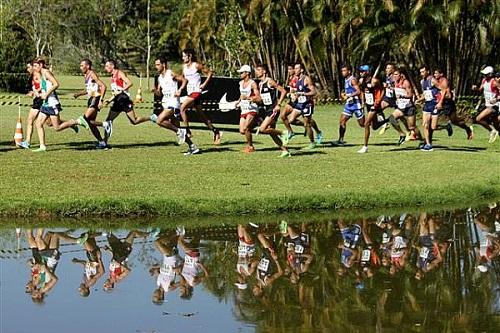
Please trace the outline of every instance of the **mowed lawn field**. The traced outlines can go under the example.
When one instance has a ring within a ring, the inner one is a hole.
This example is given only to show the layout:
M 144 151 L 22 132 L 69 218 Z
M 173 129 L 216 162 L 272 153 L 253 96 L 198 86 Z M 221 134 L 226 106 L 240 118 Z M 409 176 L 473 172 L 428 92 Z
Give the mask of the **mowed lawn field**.
M 176 146 L 174 134 L 149 122 L 133 127 L 123 114 L 114 123 L 114 131 L 110 143 L 112 149 L 105 151 L 94 150 L 95 141 L 90 132 L 80 128 L 79 135 L 70 130 L 57 133 L 51 128 L 47 129 L 48 152 L 39 154 L 17 148 L 12 144 L 17 115 L 17 106 L 0 105 L 0 216 L 31 216 L 166 215 L 175 216 L 220 215 L 349 208 L 363 209 L 447 205 L 468 205 L 500 197 L 500 140 L 488 145 L 488 132 L 475 126 L 475 139 L 468 142 L 464 131 L 456 127 L 452 138 L 443 131 L 435 133 L 435 151 L 428 153 L 420 152 L 417 140 L 396 147 L 398 135 L 392 128 L 382 136 L 374 131 L 368 154 L 356 154 L 363 141 L 363 131 L 353 119 L 348 124 L 345 147 L 331 147 L 328 142 L 338 137 L 338 120 L 343 107 L 330 105 L 316 107 L 315 117 L 325 136 L 325 143 L 314 150 L 305 150 L 308 140 L 300 134 L 292 139 L 289 146 L 294 157 L 283 159 L 277 158 L 280 152 L 269 137 L 264 135 L 255 136 L 256 153 L 243 154 L 244 139 L 233 126 L 223 126 L 222 145 L 213 146 L 211 132 L 196 124 L 193 139 L 202 151 L 199 155 L 183 157 L 186 146 Z M 62 119 L 76 118 L 83 113 L 86 103 L 85 96 L 76 102 L 69 99 L 75 91 L 83 88 L 83 77 L 61 77 Z M 147 101 L 137 106 L 151 106 L 152 93 L 144 92 Z M 25 106 L 22 111 L 24 129 L 29 108 Z M 138 109 L 137 114 L 145 116 L 151 113 L 149 109 Z M 32 144 L 36 149 L 38 140 L 35 128 Z M 108 111 L 106 107 L 98 117 L 104 119 Z M 134 78 L 135 86 L 131 91 L 134 96 L 139 80 Z M 22 104 L 30 103 L 29 98 L 22 98 Z M 0 102 L 16 100 L 0 98 Z M 82 107 L 67 107 L 76 103 Z M 103 80 L 109 85 L 109 78 Z

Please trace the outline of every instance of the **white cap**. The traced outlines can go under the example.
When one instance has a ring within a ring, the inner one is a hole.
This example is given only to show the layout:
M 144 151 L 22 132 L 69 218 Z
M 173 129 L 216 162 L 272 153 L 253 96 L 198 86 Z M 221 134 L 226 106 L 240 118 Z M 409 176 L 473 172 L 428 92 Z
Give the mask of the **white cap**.
M 484 265 L 478 265 L 477 267 L 480 272 L 484 273 L 488 271 L 488 267 Z
M 243 65 L 238 71 L 239 73 L 246 72 L 251 73 L 251 67 L 248 65 Z
M 494 70 L 492 66 L 486 66 L 482 71 L 481 69 L 481 73 L 485 75 L 491 74 L 495 71 Z
M 239 290 L 243 290 L 247 289 L 247 284 L 245 283 L 235 283 L 235 285 Z

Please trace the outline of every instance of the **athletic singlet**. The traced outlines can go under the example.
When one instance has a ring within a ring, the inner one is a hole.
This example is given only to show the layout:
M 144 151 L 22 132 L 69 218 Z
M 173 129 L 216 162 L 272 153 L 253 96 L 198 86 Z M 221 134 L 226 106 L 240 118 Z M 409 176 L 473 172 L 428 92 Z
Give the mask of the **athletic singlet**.
M 438 247 L 434 245 L 433 246 L 432 248 L 424 246 L 420 248 L 419 253 L 419 255 L 417 261 L 417 267 L 418 267 L 424 270 L 424 271 L 427 270 L 427 266 L 437 257 L 437 251 L 439 251 Z
M 394 86 L 395 84 L 393 79 L 392 76 L 387 76 L 385 82 L 386 83 L 385 94 L 386 97 L 392 99 L 395 97 L 394 94 Z
M 35 92 L 40 92 L 41 86 L 41 84 L 40 80 L 35 80 L 34 77 L 31 81 L 32 85 L 32 91 Z
M 496 97 L 499 93 L 499 91 L 495 84 L 495 80 L 491 77 L 490 81 L 486 81 L 486 79 L 483 79 L 482 83 L 483 87 L 483 93 L 485 101 L 485 106 L 487 107 L 491 107 L 495 105 L 490 102 L 491 100 L 496 98 Z
M 438 103 L 437 102 L 437 97 L 439 94 L 440 90 L 432 83 L 433 78 L 434 77 L 430 76 L 425 79 L 421 80 L 421 84 L 423 91 L 425 102 L 425 104 L 429 104 L 429 105 Z
M 238 249 L 238 257 L 243 258 L 250 257 L 254 255 L 255 251 L 255 244 L 249 244 L 241 240 L 239 240 Z
M 117 71 L 116 73 L 112 75 L 111 80 L 111 89 L 114 95 L 116 95 L 122 93 L 129 95 L 129 94 L 128 90 L 124 90 L 125 83 L 123 79 L 119 76 L 119 72 Z
M 265 249 L 257 267 L 257 279 L 262 282 L 263 285 L 267 285 L 267 278 L 271 276 L 273 273 L 273 266 L 271 263 L 272 259 L 268 249 Z
M 248 259 L 247 257 L 240 257 L 239 255 L 236 267 L 237 272 L 240 274 L 245 274 L 243 275 L 248 276 L 250 275 L 250 271 L 251 263 Z
M 485 237 L 480 243 L 479 252 L 481 257 L 486 258 L 484 259 L 490 260 L 493 253 L 492 245 L 493 245 L 491 240 L 489 238 Z
M 298 79 L 296 86 L 296 90 L 297 92 L 308 93 L 310 92 L 310 89 L 306 86 L 305 81 L 306 76 L 303 76 Z M 302 104 L 312 104 L 312 100 L 310 96 L 299 95 L 297 99 L 297 103 Z
M 194 281 L 196 277 L 200 271 L 199 264 L 199 257 L 197 256 L 191 256 L 187 254 L 186 253 L 184 260 L 183 268 L 182 269 L 181 274 L 185 279 L 189 286 L 194 287 Z
M 262 102 L 263 105 L 267 108 L 273 107 L 276 105 L 277 101 L 277 89 L 275 88 L 271 88 L 269 85 L 269 78 L 265 78 L 267 79 L 264 81 L 259 82 L 259 91 L 261 96 Z
M 197 68 L 197 63 L 193 62 L 189 68 L 187 64 L 183 64 L 183 74 L 187 81 L 188 81 L 187 86 L 187 94 L 189 95 L 192 93 L 200 93 L 201 91 L 200 87 L 201 83 L 201 76 Z
M 158 78 L 158 83 L 161 88 L 162 94 L 163 94 L 162 103 L 166 103 L 167 107 L 176 109 L 180 108 L 180 101 L 179 97 L 176 97 L 175 94 L 178 89 L 178 82 L 174 78 L 173 72 L 169 68 L 164 74 L 160 74 Z
M 396 104 L 398 108 L 398 109 L 402 110 L 413 105 L 410 97 L 407 97 L 407 93 L 405 88 L 403 88 L 403 84 L 405 80 L 401 81 L 403 82 L 397 82 L 396 81 L 394 90 L 396 97 Z
M 90 73 L 89 73 L 84 79 L 86 90 L 87 95 L 90 99 L 90 97 L 95 97 L 100 96 L 99 87 L 99 86 L 96 81 L 92 79 Z
M 85 276 L 88 280 L 89 279 L 97 274 L 97 268 L 99 264 L 96 262 L 87 261 L 85 264 L 84 270 L 85 272 Z
M 171 282 L 175 280 L 176 274 L 174 270 L 178 263 L 178 255 L 172 256 L 164 256 L 162 265 L 161 265 L 159 274 L 157 278 L 157 286 L 162 288 L 165 292 L 169 289 Z
M 364 92 L 365 102 L 368 106 L 375 106 L 375 102 L 378 98 L 380 100 L 381 96 L 383 93 L 383 89 L 375 87 L 371 82 L 371 77 L 369 82 L 368 82 L 364 88 Z
M 116 261 L 114 260 L 112 260 L 109 265 L 110 278 L 114 279 L 122 273 L 122 265 Z
M 248 99 L 243 99 L 245 100 L 240 100 L 240 102 L 241 114 L 245 114 L 254 112 L 258 112 L 258 105 L 254 102 L 253 102 Z M 252 97 L 254 95 L 252 89 L 252 85 L 256 82 L 251 79 L 248 81 L 246 86 L 244 86 L 245 82 L 244 81 L 240 81 L 239 86 L 240 94 L 248 97 Z
M 50 107 L 55 107 L 60 104 L 58 97 L 55 91 L 53 91 L 45 100 L 43 104 Z M 52 88 L 52 84 L 49 79 L 48 81 L 42 71 L 41 78 L 40 86 L 41 88 L 41 92 L 45 94 L 46 93 Z
M 361 109 L 361 102 L 359 96 L 353 96 L 348 98 L 346 102 L 346 106 L 350 109 L 354 109 L 358 110 Z M 353 94 L 357 91 L 356 90 L 352 84 L 352 82 L 355 78 L 352 74 L 351 76 L 345 79 L 344 89 L 346 94 L 349 95 Z

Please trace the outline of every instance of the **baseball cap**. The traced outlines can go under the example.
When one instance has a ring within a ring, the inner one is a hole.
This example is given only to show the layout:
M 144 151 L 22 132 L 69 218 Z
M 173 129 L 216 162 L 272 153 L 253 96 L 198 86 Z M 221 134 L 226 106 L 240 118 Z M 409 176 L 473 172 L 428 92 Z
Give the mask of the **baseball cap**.
M 358 69 L 358 70 L 363 71 L 368 71 L 370 70 L 370 66 L 368 65 L 361 65 L 363 66 L 359 66 Z
M 492 66 L 486 66 L 482 71 L 481 69 L 481 73 L 485 75 L 491 74 L 495 71 L 494 70 Z
M 239 73 L 246 72 L 251 73 L 251 67 L 248 65 L 243 65 L 238 71 Z

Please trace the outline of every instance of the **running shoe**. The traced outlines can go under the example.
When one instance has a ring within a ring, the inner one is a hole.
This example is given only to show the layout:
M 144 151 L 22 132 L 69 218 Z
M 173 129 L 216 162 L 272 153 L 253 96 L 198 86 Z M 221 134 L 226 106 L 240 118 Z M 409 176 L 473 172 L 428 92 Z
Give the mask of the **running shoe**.
M 389 127 L 391 125 L 388 123 L 386 123 L 382 125 L 378 133 L 380 134 L 378 135 L 384 135 L 384 134 Z
M 186 129 L 179 128 L 176 133 L 177 139 L 178 144 L 180 145 L 184 143 L 186 138 Z
M 185 227 L 183 226 L 178 226 L 176 229 L 176 234 L 179 236 L 184 236 L 186 232 L 185 229 Z
M 47 149 L 44 145 L 43 147 L 39 147 L 38 149 L 31 150 L 36 153 L 42 152 L 46 152 L 47 150 Z
M 493 129 L 490 132 L 489 139 L 488 143 L 489 141 L 490 144 L 495 142 L 498 138 L 499 134 L 497 130 Z
M 453 134 L 453 126 L 452 128 L 451 122 L 448 122 L 446 126 L 446 130 L 449 137 L 451 137 Z
M 77 121 L 78 121 L 78 125 L 82 126 L 83 127 L 88 130 L 89 129 L 89 125 L 88 123 L 83 116 L 80 116 Z
M 79 133 L 79 129 L 78 125 L 74 124 L 76 125 L 72 125 L 71 128 L 76 134 Z
M 316 143 L 312 142 L 310 143 L 309 143 L 307 147 L 306 148 L 306 149 L 311 150 L 316 148 Z
M 213 132 L 213 141 L 215 145 L 219 145 L 221 144 L 221 140 L 222 134 L 218 129 L 215 129 Z
M 469 128 L 469 131 L 467 131 L 467 138 L 468 140 L 472 140 L 474 138 L 474 134 L 473 127 L 471 124 L 468 128 Z
M 31 145 L 27 141 L 23 141 L 17 145 L 20 146 L 18 147 L 25 149 L 29 149 Z
M 362 148 L 357 151 L 357 153 L 367 153 L 368 149 L 368 148 L 367 146 L 363 146 Z
M 331 144 L 333 146 L 343 146 L 345 145 L 345 141 L 338 139 L 340 140 L 332 141 Z
M 321 144 L 323 140 L 323 135 L 322 131 L 319 131 L 316 135 L 316 142 L 317 144 Z
M 107 142 L 101 141 L 103 142 L 99 142 L 96 146 L 96 149 L 101 150 L 106 150 L 110 147 L 105 143 Z
M 279 158 L 283 158 L 290 157 L 292 156 L 290 152 L 288 151 L 282 151 L 282 152 L 279 156 Z
M 283 234 L 287 233 L 287 229 L 288 225 L 287 221 L 283 220 L 280 222 L 279 229 L 282 234 Z
M 156 124 L 157 122 L 158 117 L 157 115 L 153 113 L 154 114 L 151 114 L 149 118 L 151 122 Z
M 77 244 L 82 245 L 88 240 L 88 233 L 84 233 L 81 237 L 77 239 Z
M 243 151 L 244 153 L 249 154 L 255 152 L 255 147 L 253 146 L 248 146 L 244 148 Z
M 284 146 L 287 146 L 289 142 L 290 139 L 289 134 L 289 133 L 286 129 L 281 136 L 281 140 L 282 140 Z
M 426 152 L 434 151 L 433 150 L 433 148 L 431 144 L 426 144 L 419 150 Z
M 406 140 L 406 136 L 402 135 L 404 136 L 400 136 L 397 144 L 399 146 L 405 142 Z
M 149 235 L 148 235 L 151 239 L 155 239 L 160 233 L 161 232 L 160 228 L 148 228 Z
M 194 144 L 192 144 L 184 154 L 184 156 L 188 156 L 196 154 L 200 152 L 199 148 Z

